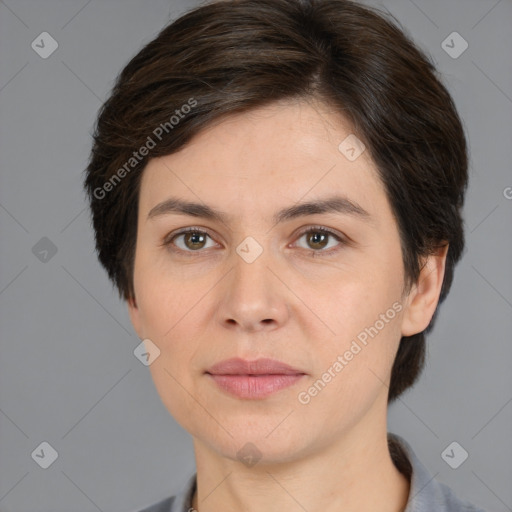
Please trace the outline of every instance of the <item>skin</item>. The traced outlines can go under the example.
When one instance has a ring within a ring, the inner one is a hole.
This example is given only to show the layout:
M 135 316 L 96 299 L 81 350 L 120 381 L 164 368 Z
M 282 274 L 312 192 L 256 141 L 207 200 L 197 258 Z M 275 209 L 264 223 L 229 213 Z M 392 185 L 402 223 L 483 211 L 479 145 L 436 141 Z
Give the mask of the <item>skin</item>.
M 397 225 L 368 151 L 350 162 L 337 147 L 353 130 L 347 122 L 318 102 L 300 100 L 282 102 L 226 118 L 201 132 L 181 152 L 149 160 L 141 181 L 134 277 L 135 299 L 128 304 L 132 324 L 141 339 L 150 339 L 162 353 L 149 367 L 160 398 L 175 420 L 193 436 L 198 486 L 192 507 L 201 512 L 234 511 L 397 511 L 404 510 L 409 493 L 409 481 L 395 468 L 388 451 L 386 435 L 387 397 L 391 369 L 401 336 L 424 331 L 435 311 L 442 283 L 447 248 L 428 258 L 416 285 L 404 293 L 404 271 Z M 233 356 L 251 360 L 263 357 L 278 359 L 306 373 L 300 382 L 262 400 L 241 399 L 225 394 L 204 372 L 213 364 Z M 297 398 L 325 373 L 365 328 L 373 325 L 397 300 L 403 308 L 307 405 Z M 350 214 L 326 213 L 304 216 L 276 224 L 270 218 L 279 209 L 310 200 L 325 198 L 335 193 L 345 196 L 369 212 L 368 220 Z M 225 222 L 173 213 L 148 217 L 148 212 L 171 196 L 220 209 L 233 217 Z M 264 251 L 249 264 L 235 250 L 247 236 L 253 237 Z M 250 468 L 237 457 L 238 450 L 253 442 L 262 458 Z M 161 245 L 181 228 L 196 227 L 207 232 L 206 238 L 179 236 L 169 246 Z M 303 233 L 317 224 L 344 236 L 345 243 L 330 235 L 319 242 L 319 234 Z

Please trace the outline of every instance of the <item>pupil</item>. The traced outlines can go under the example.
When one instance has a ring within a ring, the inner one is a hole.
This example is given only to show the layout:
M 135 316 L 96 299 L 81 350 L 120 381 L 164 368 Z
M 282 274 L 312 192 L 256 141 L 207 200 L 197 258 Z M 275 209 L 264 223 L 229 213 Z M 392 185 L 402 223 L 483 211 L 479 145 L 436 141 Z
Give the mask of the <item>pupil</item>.
M 203 239 L 204 238 L 202 234 L 196 233 L 189 233 L 189 241 L 191 241 L 192 245 L 196 245 L 200 244 L 205 241 L 203 240 L 197 240 L 199 237 L 199 239 Z
M 312 235 L 313 242 L 311 243 L 315 244 L 319 244 L 318 243 L 322 246 L 322 242 L 317 239 L 317 237 L 324 238 L 323 242 L 324 240 L 325 242 L 325 238 L 327 235 L 323 233 L 319 233 L 317 232 Z

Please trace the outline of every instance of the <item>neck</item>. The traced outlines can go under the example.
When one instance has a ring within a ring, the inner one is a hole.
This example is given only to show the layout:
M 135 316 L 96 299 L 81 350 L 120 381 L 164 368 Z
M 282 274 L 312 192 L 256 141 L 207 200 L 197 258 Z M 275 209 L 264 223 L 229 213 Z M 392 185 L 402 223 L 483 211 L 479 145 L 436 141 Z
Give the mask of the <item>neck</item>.
M 261 463 L 248 467 L 236 460 L 220 456 L 199 440 L 194 438 L 197 472 L 197 487 L 191 503 L 197 512 L 233 512 L 243 510 L 248 512 L 292 510 L 314 512 L 332 512 L 342 510 L 346 512 L 366 511 L 399 512 L 405 510 L 410 488 L 409 480 L 395 467 L 389 451 L 385 423 L 378 433 L 371 435 L 363 429 L 357 427 L 358 437 L 351 433 L 308 456 L 285 463 Z

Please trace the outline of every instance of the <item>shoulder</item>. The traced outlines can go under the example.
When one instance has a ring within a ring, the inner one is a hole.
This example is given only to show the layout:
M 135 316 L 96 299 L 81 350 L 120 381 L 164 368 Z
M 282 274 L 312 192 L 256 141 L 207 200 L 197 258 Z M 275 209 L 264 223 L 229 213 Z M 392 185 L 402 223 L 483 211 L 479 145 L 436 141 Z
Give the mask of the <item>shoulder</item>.
M 410 480 L 410 492 L 406 507 L 405 512 L 429 512 L 433 511 L 440 512 L 485 512 L 480 508 L 461 499 L 446 485 L 436 480 L 418 458 L 408 443 L 402 438 L 394 434 L 388 433 L 388 443 L 391 455 L 396 466 Z
M 485 512 L 484 510 L 472 504 L 457 497 L 451 489 L 447 486 L 445 484 L 436 482 L 437 490 L 435 494 L 440 504 L 445 507 L 441 510 L 446 510 L 446 512 Z
M 185 484 L 177 494 L 166 498 L 142 509 L 136 512 L 190 512 L 194 509 L 191 507 L 192 497 L 196 488 L 196 481 L 197 473 L 195 473 L 189 477 Z
M 176 500 L 176 496 L 171 496 L 160 501 L 143 509 L 137 512 L 171 512 L 172 506 Z

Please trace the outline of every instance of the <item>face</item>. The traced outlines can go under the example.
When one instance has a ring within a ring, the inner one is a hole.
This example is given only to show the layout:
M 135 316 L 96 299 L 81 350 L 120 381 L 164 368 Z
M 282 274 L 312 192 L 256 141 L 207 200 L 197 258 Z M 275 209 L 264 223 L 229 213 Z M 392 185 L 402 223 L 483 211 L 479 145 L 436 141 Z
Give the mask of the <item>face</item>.
M 223 457 L 235 459 L 246 443 L 253 443 L 266 461 L 285 461 L 314 453 L 336 442 L 384 423 L 390 372 L 404 326 L 403 267 L 398 230 L 384 188 L 366 150 L 359 156 L 342 143 L 352 132 L 350 126 L 319 103 L 287 102 L 232 116 L 201 132 L 179 153 L 149 160 L 141 181 L 134 277 L 135 301 L 129 305 L 132 322 L 140 338 L 150 340 L 161 352 L 149 367 L 158 392 L 169 412 L 197 441 Z M 251 361 L 266 357 L 292 366 L 292 375 L 268 376 L 248 377 L 249 370 L 225 377 L 208 373 L 212 366 L 231 357 Z M 180 208 L 169 199 L 198 204 L 198 208 Z M 330 206 L 303 208 L 299 205 L 330 200 Z M 206 215 L 206 206 L 217 215 Z

